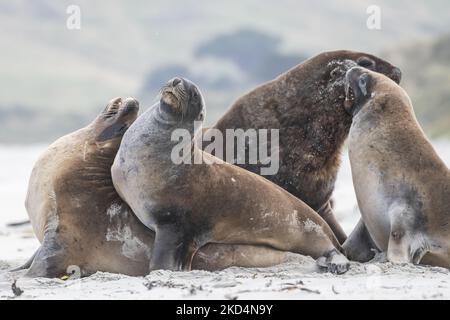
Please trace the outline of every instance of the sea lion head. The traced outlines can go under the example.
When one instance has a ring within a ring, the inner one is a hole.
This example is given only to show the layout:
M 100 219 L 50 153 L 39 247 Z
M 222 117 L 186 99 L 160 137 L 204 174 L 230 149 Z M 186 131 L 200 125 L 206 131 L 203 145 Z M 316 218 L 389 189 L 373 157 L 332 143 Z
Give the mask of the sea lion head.
M 313 61 L 318 64 L 324 66 L 322 77 L 327 75 L 329 76 L 328 80 L 339 79 L 345 76 L 345 72 L 352 67 L 357 66 L 382 74 L 383 74 L 398 84 L 400 83 L 402 75 L 401 70 L 387 61 L 373 55 L 367 53 L 347 50 L 340 50 L 338 51 L 325 52 L 315 57 L 311 58 L 311 62 Z
M 195 84 L 188 80 L 180 77 L 176 77 L 168 81 L 161 90 L 161 94 L 160 105 L 163 112 L 167 113 L 168 117 L 179 122 L 187 122 L 192 123 L 195 121 L 203 121 L 205 116 L 205 103 L 202 95 L 199 89 Z
M 95 137 L 95 141 L 97 145 L 113 147 L 119 147 L 121 139 L 126 131 L 137 118 L 139 109 L 139 104 L 137 100 L 133 98 L 123 98 L 119 97 L 111 100 L 104 109 L 93 122 L 93 128 Z
M 395 105 L 404 105 L 409 107 L 411 104 L 409 98 L 403 89 L 393 80 L 383 75 L 366 69 L 361 67 L 354 67 L 346 72 L 345 79 L 345 98 L 344 107 L 348 114 L 355 116 L 366 104 L 376 102 L 376 104 L 382 107 L 386 105 L 384 102 L 388 99 L 393 103 L 393 100 L 397 100 L 402 103 Z
M 342 108 L 344 104 L 345 98 L 342 93 L 344 88 L 346 72 L 353 67 L 360 67 L 386 76 L 398 84 L 401 80 L 402 74 L 399 68 L 380 58 L 363 52 L 341 50 L 322 53 L 305 62 L 310 77 L 307 81 L 307 88 L 312 93 L 312 98 L 316 100 L 312 103 L 321 111 L 336 115 L 335 120 L 339 119 L 339 114 L 346 114 Z
M 346 72 L 353 67 L 360 67 L 386 76 L 398 83 L 401 79 L 401 72 L 399 68 L 384 60 L 368 53 L 345 50 L 338 50 L 321 53 L 309 59 L 286 73 L 283 79 L 283 92 L 288 91 L 289 95 L 283 94 L 291 101 L 284 104 L 291 105 L 309 106 L 306 108 L 293 108 L 293 110 L 282 115 L 283 127 L 308 127 L 305 134 L 309 132 L 314 132 L 314 136 L 325 137 L 319 140 L 314 147 L 318 153 L 328 154 L 337 146 L 341 145 L 347 136 L 353 118 L 346 112 L 344 104 L 345 100 L 344 90 Z

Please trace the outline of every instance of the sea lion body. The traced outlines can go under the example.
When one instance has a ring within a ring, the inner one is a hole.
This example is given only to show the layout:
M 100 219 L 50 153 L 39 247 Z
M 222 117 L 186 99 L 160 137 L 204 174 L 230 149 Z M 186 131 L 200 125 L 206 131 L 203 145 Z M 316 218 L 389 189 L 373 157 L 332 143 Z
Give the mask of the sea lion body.
M 109 171 L 123 134 L 127 127 L 137 118 L 138 104 L 133 100 L 116 99 L 111 101 L 102 113 L 88 126 L 59 139 L 50 146 L 38 160 L 31 174 L 26 202 L 26 206 L 35 234 L 42 244 L 35 257 L 28 272 L 29 276 L 57 277 L 67 273 L 68 266 L 75 266 L 83 275 L 99 271 L 119 272 L 132 275 L 145 274 L 145 262 L 149 260 L 151 251 L 149 244 L 153 239 L 153 234 L 135 218 L 132 212 L 116 193 L 113 187 Z
M 26 206 L 34 231 L 42 246 L 24 267 L 29 268 L 27 275 L 31 277 L 59 277 L 68 273 L 77 272 L 81 275 L 88 275 L 98 271 L 120 273 L 135 276 L 147 275 L 154 239 L 154 233 L 140 222 L 129 207 L 119 196 L 114 189 L 111 178 L 111 167 L 123 134 L 128 127 L 137 117 L 137 103 L 132 100 L 113 99 L 92 124 L 57 140 L 44 152 L 35 165 L 30 178 Z M 278 264 L 292 258 L 293 254 L 273 249 L 265 246 L 223 245 L 210 244 L 200 249 L 193 261 L 193 269 L 217 270 L 232 266 L 251 267 L 264 267 Z
M 227 163 L 219 163 L 217 158 L 199 149 L 192 138 L 186 140 L 186 145 L 192 152 L 190 159 L 201 157 L 204 161 L 199 164 L 174 164 L 171 152 L 177 143 L 171 140 L 175 129 L 184 129 L 194 138 L 194 121 L 202 121 L 204 114 L 203 98 L 195 85 L 185 79 L 174 78 L 163 90 L 161 102 L 146 112 L 133 124 L 125 135 L 112 168 L 112 177 L 116 189 L 143 223 L 156 232 L 156 236 L 150 269 L 190 270 L 193 256 L 198 249 L 208 243 L 263 245 L 282 250 L 309 255 L 315 258 L 325 258 L 329 270 L 340 273 L 348 270 L 348 261 L 339 252 L 340 246 L 333 233 L 324 220 L 307 205 L 284 190 L 262 177 Z
M 411 102 L 405 91 L 387 77 L 359 68 L 354 68 L 347 72 L 347 96 L 351 96 L 347 106 L 354 117 L 349 136 L 349 152 L 353 181 L 360 211 L 366 228 L 377 248 L 387 252 L 388 261 L 400 263 L 423 263 L 450 268 L 450 190 L 450 171 L 436 153 L 431 144 L 427 139 L 415 117 Z M 355 249 L 349 245 L 349 251 Z
M 384 74 L 400 82 L 401 71 L 382 59 L 365 53 L 341 50 L 323 53 L 309 59 L 276 78 L 256 88 L 238 99 L 212 128 L 220 130 L 226 139 L 225 130 L 230 129 L 279 129 L 279 171 L 274 175 L 263 176 L 306 203 L 326 220 L 341 243 L 346 239 L 346 235 L 333 214 L 331 199 L 340 162 L 341 150 L 350 128 L 351 118 L 343 109 L 344 96 L 343 96 L 345 72 L 351 67 L 359 65 Z M 261 164 L 246 164 L 233 163 L 257 174 L 261 174 Z M 223 154 L 226 160 L 226 149 Z

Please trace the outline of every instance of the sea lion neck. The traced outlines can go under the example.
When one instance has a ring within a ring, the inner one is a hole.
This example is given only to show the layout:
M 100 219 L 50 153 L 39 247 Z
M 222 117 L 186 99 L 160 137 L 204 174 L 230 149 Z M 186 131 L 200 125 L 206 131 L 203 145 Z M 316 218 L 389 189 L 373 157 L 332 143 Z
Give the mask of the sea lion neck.
M 177 145 L 188 144 L 193 146 L 194 128 L 194 124 L 189 124 L 187 121 L 183 122 L 169 115 L 160 109 L 159 103 L 152 107 L 139 117 L 128 130 L 125 134 L 124 139 L 126 144 L 134 150 L 139 150 L 140 154 L 152 159 L 157 158 L 164 162 L 166 161 L 170 162 L 173 148 Z M 184 137 L 181 141 L 178 137 Z

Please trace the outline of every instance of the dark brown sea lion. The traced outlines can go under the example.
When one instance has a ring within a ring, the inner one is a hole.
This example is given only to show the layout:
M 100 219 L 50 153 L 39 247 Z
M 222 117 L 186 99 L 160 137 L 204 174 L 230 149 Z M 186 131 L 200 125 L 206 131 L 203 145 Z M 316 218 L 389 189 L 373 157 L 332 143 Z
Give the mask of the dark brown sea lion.
M 363 223 L 348 239 L 345 246 L 351 257 L 359 257 L 363 260 L 370 258 L 370 248 L 373 242 L 377 249 L 386 252 L 388 260 L 395 263 L 421 263 L 450 268 L 450 171 L 437 154 L 425 135 L 416 119 L 411 102 L 406 92 L 393 81 L 382 75 L 356 67 L 348 71 L 346 77 L 346 109 L 353 118 L 349 140 L 349 151 L 354 185 Z
M 302 63 L 273 80 L 258 87 L 238 99 L 224 116 L 212 127 L 221 131 L 226 139 L 225 133 L 226 129 L 279 129 L 279 156 L 280 160 L 279 171 L 274 175 L 269 175 L 265 177 L 305 202 L 325 219 L 341 243 L 347 238 L 335 217 L 330 202 L 340 162 L 342 146 L 347 137 L 352 118 L 344 111 L 344 74 L 350 68 L 357 65 L 386 75 L 398 83 L 401 77 L 400 70 L 382 59 L 365 53 L 342 50 L 322 53 Z M 263 164 L 242 164 L 234 163 L 259 175 Z M 228 153 L 224 149 L 223 153 L 226 158 Z
M 186 79 L 174 78 L 163 88 L 161 101 L 139 117 L 125 134 L 112 168 L 113 181 L 117 191 L 144 224 L 156 232 L 156 236 L 149 269 L 191 270 L 191 261 L 198 249 L 208 243 L 263 245 L 277 249 L 309 255 L 319 259 L 319 264 L 325 266 L 330 272 L 343 273 L 349 268 L 348 260 L 340 252 L 340 245 L 326 222 L 310 207 L 278 186 L 260 176 L 226 162 L 216 163 L 218 159 L 198 148 L 194 141 L 195 121 L 203 121 L 205 111 L 203 98 L 196 86 Z M 188 151 L 183 154 L 185 162 L 177 165 L 172 152 L 180 145 Z M 173 134 L 178 131 L 186 133 L 189 137 L 180 141 L 173 141 Z M 201 163 L 194 160 L 202 159 Z

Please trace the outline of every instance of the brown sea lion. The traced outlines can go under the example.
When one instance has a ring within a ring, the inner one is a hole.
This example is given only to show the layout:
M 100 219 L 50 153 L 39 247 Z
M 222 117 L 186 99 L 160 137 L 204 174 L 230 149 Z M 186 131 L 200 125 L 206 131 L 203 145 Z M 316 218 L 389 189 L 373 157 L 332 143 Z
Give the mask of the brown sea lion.
M 124 133 L 137 117 L 138 103 L 133 99 L 124 99 L 118 98 L 111 101 L 95 120 L 86 127 L 59 139 L 48 148 L 34 166 L 29 183 L 26 206 L 35 233 L 42 245 L 37 252 L 22 268 L 29 268 L 27 275 L 33 277 L 59 277 L 67 273 L 78 272 L 81 277 L 99 271 L 119 273 L 136 276 L 147 275 L 155 233 L 143 225 L 136 217 L 126 203 L 122 201 L 114 189 L 111 178 L 111 167 Z M 278 264 L 292 258 L 293 254 L 262 246 L 230 245 L 209 244 L 200 249 L 193 262 L 193 268 L 216 270 L 232 266 L 253 267 L 264 267 Z
M 369 250 L 372 239 L 377 249 L 386 252 L 388 260 L 395 263 L 421 263 L 450 268 L 450 171 L 437 154 L 425 135 L 416 119 L 411 102 L 406 92 L 393 81 L 384 76 L 356 66 L 346 73 L 346 109 L 353 119 L 349 137 L 349 152 L 354 186 L 364 226 L 350 236 L 346 248 L 351 256 L 363 257 L 365 252 Z M 365 255 L 370 258 L 368 251 Z
M 117 191 L 144 224 L 156 232 L 156 236 L 149 269 L 190 270 L 193 257 L 200 247 L 210 243 L 262 245 L 311 256 L 318 259 L 320 265 L 335 273 L 343 273 L 349 268 L 348 260 L 340 252 L 340 245 L 326 222 L 313 210 L 303 202 L 276 185 L 260 176 L 226 162 L 218 163 L 218 159 L 198 148 L 195 142 L 195 121 L 203 121 L 205 111 L 203 98 L 197 87 L 186 79 L 174 78 L 163 88 L 160 102 L 139 117 L 125 134 L 112 168 L 112 178 Z M 182 156 L 187 162 L 177 164 L 172 155 L 176 146 L 186 148 Z M 174 132 L 185 132 L 189 137 L 180 142 L 172 140 Z M 192 159 L 202 159 L 201 163 L 191 163 Z
M 358 65 L 386 75 L 398 83 L 401 77 L 400 70 L 384 60 L 366 53 L 341 50 L 322 53 L 309 59 L 276 78 L 256 88 L 238 99 L 227 112 L 212 128 L 220 130 L 225 136 L 226 129 L 279 129 L 279 171 L 274 175 L 269 175 L 265 177 L 305 202 L 325 219 L 342 244 L 347 237 L 333 214 L 331 198 L 341 157 L 341 150 L 350 128 L 351 118 L 344 110 L 344 74 L 350 67 Z M 233 163 L 259 175 L 265 164 Z M 223 149 L 224 159 L 227 159 L 227 151 Z

